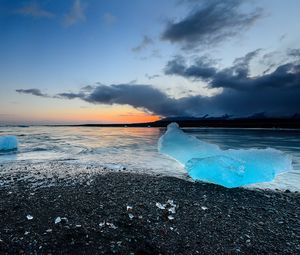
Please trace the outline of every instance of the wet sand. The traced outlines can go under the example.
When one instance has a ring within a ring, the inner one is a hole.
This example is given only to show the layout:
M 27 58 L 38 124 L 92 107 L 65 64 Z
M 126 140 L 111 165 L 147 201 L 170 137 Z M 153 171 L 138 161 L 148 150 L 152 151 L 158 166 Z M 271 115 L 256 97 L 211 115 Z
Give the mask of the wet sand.
M 31 178 L 24 178 L 26 172 L 19 171 L 10 176 L 8 166 L 0 166 L 2 179 L 10 180 L 8 184 L 0 186 L 0 254 L 300 254 L 300 193 L 252 190 L 240 188 L 228 189 L 212 184 L 188 181 L 172 177 L 162 177 L 124 172 L 114 172 L 87 174 L 82 174 L 80 178 L 52 178 L 51 182 L 42 178 L 33 182 Z M 30 165 L 25 170 L 31 172 Z M 39 170 L 35 167 L 35 171 L 40 175 Z M 47 169 L 50 165 L 46 165 L 43 170 Z M 42 168 L 41 164 L 37 167 Z

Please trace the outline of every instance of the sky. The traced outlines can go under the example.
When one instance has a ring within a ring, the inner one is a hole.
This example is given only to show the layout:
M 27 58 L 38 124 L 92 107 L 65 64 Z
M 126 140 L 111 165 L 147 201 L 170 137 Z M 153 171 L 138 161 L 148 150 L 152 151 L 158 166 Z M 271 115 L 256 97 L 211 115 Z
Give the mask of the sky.
M 300 113 L 300 35 L 299 31 L 300 17 L 300 0 L 278 0 L 177 0 L 64 0 L 0 0 L 0 124 L 57 124 L 100 123 L 126 123 L 154 121 L 165 117 L 184 116 L 200 117 L 207 114 L 211 116 L 221 116 L 226 114 L 234 116 L 246 116 L 261 113 L 271 116 L 284 116 Z

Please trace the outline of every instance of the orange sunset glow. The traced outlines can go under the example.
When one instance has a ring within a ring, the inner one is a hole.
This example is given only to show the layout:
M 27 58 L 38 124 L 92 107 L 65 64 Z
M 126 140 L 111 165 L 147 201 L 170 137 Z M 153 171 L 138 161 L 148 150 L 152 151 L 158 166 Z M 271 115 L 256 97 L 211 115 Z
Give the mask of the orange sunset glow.
M 46 111 L 39 111 L 31 114 L 30 118 L 34 121 L 32 122 L 39 121 L 46 123 L 60 123 L 64 124 L 73 123 L 81 124 L 90 123 L 100 123 L 104 124 L 111 123 L 138 123 L 153 122 L 159 120 L 160 116 L 148 114 L 142 111 L 129 107 L 115 107 L 107 108 L 103 107 L 87 108 L 83 108 L 75 109 L 71 108 L 58 111 L 54 109 Z M 18 118 L 24 118 L 25 121 L 26 115 L 23 115 Z

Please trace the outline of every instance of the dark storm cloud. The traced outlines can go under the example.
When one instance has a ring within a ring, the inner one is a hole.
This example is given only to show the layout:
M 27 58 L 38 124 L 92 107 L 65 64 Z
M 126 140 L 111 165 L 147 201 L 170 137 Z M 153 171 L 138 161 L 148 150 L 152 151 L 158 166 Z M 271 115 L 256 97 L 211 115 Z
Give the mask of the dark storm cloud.
M 250 27 L 254 22 L 262 16 L 262 9 L 256 9 L 250 12 L 242 12 L 240 7 L 243 1 L 237 0 L 212 0 L 210 1 L 200 1 L 201 4 L 196 7 L 194 11 L 178 22 L 169 22 L 162 35 L 162 39 L 177 43 L 181 43 L 186 49 L 201 46 L 209 46 L 217 44 L 227 39 L 236 35 Z
M 69 99 L 79 98 L 85 101 L 96 104 L 106 104 L 111 105 L 115 104 L 124 105 L 130 105 L 136 108 L 140 108 L 153 113 L 163 116 L 176 116 L 184 114 L 187 115 L 195 115 L 195 110 L 199 111 L 202 97 L 174 99 L 158 89 L 150 85 L 124 84 L 120 84 L 116 85 L 98 85 L 94 90 L 89 93 L 78 93 L 80 94 L 72 93 L 62 93 L 58 95 L 59 97 Z
M 198 95 L 187 95 L 180 98 L 175 98 L 151 85 L 139 84 L 123 84 L 105 85 L 97 82 L 95 86 L 87 85 L 77 92 L 61 93 L 51 97 L 53 98 L 70 99 L 79 99 L 93 104 L 120 105 L 129 105 L 135 108 L 141 109 L 148 113 L 152 113 L 163 117 L 180 116 L 188 116 L 199 117 L 205 114 L 214 115 L 222 115 L 226 114 L 238 116 L 244 116 L 259 112 L 265 112 L 271 115 L 290 115 L 300 112 L 300 66 L 299 62 L 300 58 L 296 59 L 291 56 L 291 61 L 277 66 L 273 71 L 256 76 L 250 76 L 250 61 L 258 57 L 260 50 L 256 50 L 247 54 L 243 57 L 236 59 L 231 67 L 220 69 L 216 68 L 214 62 L 205 57 L 198 58 L 191 65 L 187 65 L 186 61 L 181 57 L 177 57 L 168 63 L 165 71 L 168 74 L 178 75 L 193 80 L 197 79 L 205 81 L 208 87 L 215 88 L 221 88 L 220 93 L 210 97 Z M 19 90 L 17 92 L 31 94 L 38 96 L 48 96 L 37 89 L 31 89 L 27 90 Z
M 166 93 L 150 85 L 125 84 L 113 85 L 98 85 L 92 92 L 83 94 L 69 93 L 60 94 L 60 96 L 68 99 L 79 98 L 87 102 L 95 104 L 106 104 L 111 105 L 115 104 L 124 105 L 129 105 L 163 117 L 178 116 L 190 116 L 199 117 L 205 114 L 216 115 L 231 114 L 241 116 L 249 115 L 258 112 L 264 112 L 276 115 L 290 115 L 300 111 L 300 80 L 299 71 L 297 81 L 289 82 L 283 85 L 278 81 L 277 85 L 261 86 L 257 86 L 252 89 L 234 89 L 230 87 L 224 88 L 222 93 L 211 97 L 197 95 L 193 96 L 189 95 L 181 98 L 173 98 Z M 269 77 L 264 77 L 265 81 L 260 82 L 264 84 L 267 80 L 273 82 L 276 76 L 282 81 L 288 67 L 283 67 L 276 70 L 277 74 Z
M 298 79 L 298 86 L 289 87 L 289 86 L 279 88 L 272 86 L 263 87 L 259 89 L 239 90 L 224 88 L 222 93 L 211 97 L 207 97 L 199 95 L 191 96 L 187 96 L 180 98 L 173 98 L 166 93 L 150 85 L 125 84 L 113 85 L 97 85 L 91 92 L 79 93 L 60 93 L 53 98 L 69 99 L 73 99 L 77 98 L 93 104 L 104 104 L 111 105 L 115 104 L 124 105 L 130 105 L 136 108 L 142 109 L 146 112 L 155 114 L 163 117 L 178 116 L 192 116 L 197 117 L 205 115 L 203 114 L 216 115 L 230 114 L 243 116 L 259 112 L 265 112 L 276 115 L 290 115 L 300 111 L 300 104 L 299 100 L 300 96 L 299 76 Z
M 212 98 L 212 107 L 216 107 L 214 112 L 225 113 L 244 116 L 259 112 L 264 112 L 271 115 L 291 115 L 300 111 L 300 101 L 299 103 L 300 92 L 299 85 L 293 89 L 290 88 L 280 89 L 272 87 L 264 87 L 260 89 L 244 90 L 240 90 L 224 89 L 222 93 Z
M 77 93 L 67 92 L 65 93 L 60 93 L 55 96 L 57 98 L 61 98 L 72 99 L 79 98 L 83 98 L 85 94 L 83 93 Z
M 186 78 L 203 80 L 207 82 L 210 87 L 215 88 L 228 88 L 236 90 L 251 90 L 262 89 L 266 87 L 281 88 L 298 88 L 300 80 L 300 65 L 295 62 L 284 63 L 278 66 L 274 71 L 260 75 L 252 78 L 249 74 L 250 69 L 249 65 L 251 60 L 256 57 L 261 50 L 259 49 L 245 55 L 244 57 L 238 58 L 234 61 L 232 67 L 221 69 L 219 70 L 208 62 L 203 62 L 200 58 L 190 65 L 187 65 L 185 61 L 182 57 L 176 57 L 167 63 L 165 70 L 165 74 L 172 75 L 178 75 Z
M 217 71 L 215 67 L 211 66 L 211 63 L 207 62 L 205 58 L 199 58 L 194 62 L 196 63 L 187 67 L 186 64 L 185 59 L 181 56 L 176 56 L 175 58 L 167 63 L 165 70 L 165 74 L 170 75 L 176 74 L 187 78 L 197 78 L 201 77 L 201 79 L 211 78 L 211 77 L 215 75 Z
M 217 111 L 222 109 L 226 113 L 245 114 L 264 111 L 279 114 L 288 114 L 300 111 L 300 68 L 299 59 L 278 65 L 274 70 L 269 73 L 264 73 L 255 77 L 249 76 L 250 69 L 249 65 L 251 60 L 257 56 L 261 50 L 259 49 L 247 54 L 243 57 L 236 59 L 231 67 L 222 69 L 218 69 L 207 62 L 196 60 L 192 65 L 187 65 L 184 59 L 176 57 L 172 60 L 168 62 L 165 69 L 165 73 L 171 75 L 177 75 L 194 80 L 203 80 L 212 88 L 222 88 L 224 92 L 211 98 L 210 102 L 212 103 L 211 107 Z M 298 51 L 290 51 L 295 56 Z
M 39 89 L 34 88 L 32 89 L 17 89 L 16 92 L 26 94 L 30 94 L 35 96 L 46 97 L 50 97 L 46 94 L 41 92 Z

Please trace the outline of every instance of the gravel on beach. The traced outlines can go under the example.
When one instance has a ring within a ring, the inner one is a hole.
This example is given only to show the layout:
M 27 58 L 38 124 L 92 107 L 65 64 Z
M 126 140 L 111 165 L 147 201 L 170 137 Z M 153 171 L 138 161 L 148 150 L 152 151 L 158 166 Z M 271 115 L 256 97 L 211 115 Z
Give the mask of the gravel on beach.
M 212 184 L 188 181 L 176 178 L 124 172 L 105 172 L 86 176 L 79 181 L 75 178 L 72 182 L 61 179 L 54 185 L 34 185 L 25 178 L 18 178 L 19 172 L 12 179 L 9 185 L 0 185 L 0 254 L 300 254 L 300 193 L 285 191 L 252 190 L 240 188 L 228 189 Z

